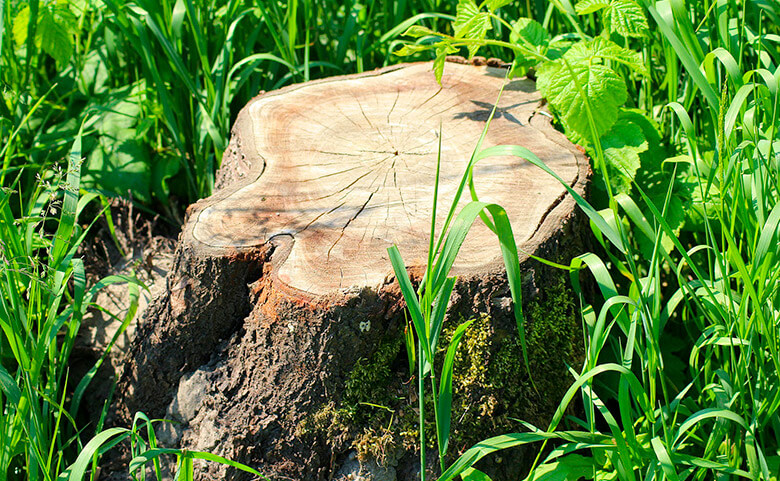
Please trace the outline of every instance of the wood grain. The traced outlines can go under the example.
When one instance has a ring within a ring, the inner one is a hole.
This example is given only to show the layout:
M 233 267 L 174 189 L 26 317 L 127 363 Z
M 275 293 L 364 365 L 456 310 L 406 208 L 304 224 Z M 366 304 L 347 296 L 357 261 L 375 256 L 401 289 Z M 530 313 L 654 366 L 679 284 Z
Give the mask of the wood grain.
M 437 225 L 441 226 L 460 179 L 497 98 L 505 70 L 448 63 L 441 87 L 435 81 L 428 64 L 416 64 L 360 76 L 305 84 L 254 99 L 233 129 L 242 137 L 241 155 L 252 168 L 242 174 L 251 179 L 199 212 L 192 233 L 195 239 L 212 248 L 244 248 L 263 244 L 277 236 L 290 235 L 294 243 L 276 275 L 289 286 L 315 295 L 355 286 L 377 286 L 391 272 L 386 249 L 395 242 L 409 265 L 424 265 L 428 244 L 439 139 L 441 134 L 441 170 Z M 565 192 L 562 185 L 524 160 L 502 157 L 483 160 L 475 169 L 474 179 L 481 200 L 498 203 L 507 209 L 519 246 L 527 242 L 538 229 L 545 216 Z M 513 143 L 530 149 L 564 179 L 575 182 L 583 159 L 574 150 L 562 146 L 563 137 L 545 122 L 531 123 L 541 107 L 540 96 L 530 80 L 515 80 L 506 85 L 483 147 Z M 491 263 L 499 253 L 496 238 L 479 219 L 468 236 L 455 267 L 455 272 L 474 272 Z

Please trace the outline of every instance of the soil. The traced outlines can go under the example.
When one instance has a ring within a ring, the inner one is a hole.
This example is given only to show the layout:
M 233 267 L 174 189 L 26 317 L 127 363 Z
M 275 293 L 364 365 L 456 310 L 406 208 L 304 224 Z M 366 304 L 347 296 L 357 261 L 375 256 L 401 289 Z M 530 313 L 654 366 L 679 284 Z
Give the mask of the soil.
M 129 200 L 118 198 L 111 201 L 109 210 L 113 225 L 113 233 L 104 215 L 93 225 L 90 237 L 80 247 L 78 253 L 84 260 L 89 286 L 107 277 L 115 275 L 135 276 L 140 283 L 135 318 L 118 337 L 106 360 L 91 383 L 83 402 L 81 415 L 94 422 L 98 419 L 105 403 L 116 382 L 116 374 L 124 364 L 128 346 L 134 337 L 143 313 L 151 301 L 165 290 L 165 279 L 171 267 L 180 227 L 137 207 Z M 123 282 L 110 285 L 100 291 L 93 301 L 97 307 L 91 308 L 84 317 L 70 360 L 70 379 L 77 383 L 104 354 L 112 339 L 120 328 L 131 304 L 129 284 Z M 92 212 L 93 217 L 100 212 Z

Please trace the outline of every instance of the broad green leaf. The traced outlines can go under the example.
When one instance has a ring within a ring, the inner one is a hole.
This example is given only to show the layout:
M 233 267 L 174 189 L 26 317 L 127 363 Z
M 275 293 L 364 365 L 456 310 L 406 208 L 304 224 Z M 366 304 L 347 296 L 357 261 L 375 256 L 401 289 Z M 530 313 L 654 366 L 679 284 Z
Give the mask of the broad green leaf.
M 457 52 L 457 50 L 448 43 L 443 41 L 437 44 L 436 51 L 436 56 L 433 65 L 436 80 L 440 85 L 443 74 L 444 67 L 446 60 L 447 55 Z
M 545 64 L 537 71 L 538 87 L 570 128 L 590 142 L 599 137 L 610 129 L 614 123 L 620 106 L 627 100 L 627 88 L 622 78 L 612 69 L 603 65 L 573 64 L 567 64 L 565 55 L 561 61 Z M 595 132 L 591 132 L 591 118 Z
M 619 107 L 625 103 L 628 95 L 625 82 L 615 70 L 604 62 L 615 62 L 626 66 L 640 73 L 646 73 L 640 55 L 599 36 L 594 40 L 575 44 L 559 60 L 545 64 L 538 70 L 538 87 L 561 116 L 565 124 L 577 134 L 591 143 L 609 130 L 616 120 Z
M 74 16 L 80 16 L 83 14 L 92 6 L 90 0 L 67 0 L 67 4 Z
M 181 169 L 181 158 L 173 154 L 159 153 L 155 156 L 151 166 L 151 176 L 152 192 L 157 198 L 167 204 L 170 191 L 168 181 L 174 177 Z
M 402 56 L 409 56 L 423 51 L 430 50 L 431 47 L 427 45 L 409 44 L 404 44 L 401 48 L 393 52 L 396 56 L 404 57 Z
M 61 64 L 65 63 L 71 58 L 73 51 L 73 41 L 71 31 L 76 21 L 76 19 L 69 10 L 60 8 L 54 9 L 44 9 L 39 12 L 38 23 L 36 33 L 36 45 L 40 46 L 43 50 Z
M 105 112 L 96 124 L 97 131 L 100 135 L 96 145 L 87 157 L 88 161 L 83 178 L 85 185 L 99 188 L 114 195 L 127 196 L 130 191 L 134 199 L 148 203 L 151 199 L 151 178 L 152 164 L 148 150 L 137 130 L 138 119 L 142 116 L 141 104 L 144 99 L 142 83 L 111 91 L 113 100 L 102 107 Z M 169 173 L 174 167 L 166 163 L 160 174 Z
M 109 74 L 105 61 L 103 59 L 108 55 L 104 45 L 92 50 L 86 54 L 86 58 L 83 64 L 81 72 L 76 79 L 79 90 L 86 96 L 104 93 Z
M 456 19 L 453 25 L 454 34 L 455 38 L 477 39 L 478 40 L 484 39 L 488 30 L 492 28 L 488 12 L 481 12 L 474 0 L 461 0 L 457 6 L 457 10 Z M 479 45 L 475 43 L 468 46 L 469 56 L 471 57 L 477 52 Z
M 436 32 L 426 27 L 419 25 L 413 25 L 406 30 L 402 35 L 411 37 L 418 38 L 429 35 L 438 35 Z
M 568 455 L 558 458 L 557 461 L 543 464 L 538 467 L 529 476 L 528 480 L 543 481 L 575 481 L 582 478 L 589 479 L 593 479 L 597 466 L 594 458 L 575 454 L 568 454 Z
M 150 202 L 151 161 L 143 143 L 134 139 L 120 138 L 135 133 L 133 129 L 128 129 L 119 137 L 101 136 L 97 147 L 89 154 L 87 168 L 84 173 L 83 182 L 88 186 L 99 188 L 104 191 L 117 195 L 127 197 L 131 194 L 134 199 L 143 202 Z
M 602 136 L 601 142 L 612 186 L 616 193 L 627 193 L 631 190 L 632 182 L 640 165 L 640 154 L 648 150 L 648 144 L 640 127 L 624 117 L 620 117 L 609 131 Z
M 575 5 L 576 14 L 581 15 L 586 15 L 603 9 L 609 7 L 610 3 L 608 0 L 582 0 Z
M 528 18 L 518 18 L 512 25 L 512 30 L 510 34 L 510 41 L 513 43 L 522 43 L 528 46 L 540 47 L 548 44 L 549 40 L 549 36 L 547 32 L 541 24 L 535 20 Z
M 487 9 L 491 12 L 493 12 L 499 8 L 511 4 L 513 0 L 487 0 L 486 5 Z
M 630 50 L 602 37 L 598 37 L 588 42 L 579 42 L 573 45 L 564 55 L 567 61 L 574 63 L 591 63 L 595 61 L 607 61 L 619 63 L 643 75 L 648 74 L 641 55 L 637 52 Z
M 610 27 L 613 31 L 625 37 L 643 37 L 649 35 L 649 26 L 643 9 L 639 4 L 632 0 L 612 0 L 610 7 L 605 14 L 609 21 Z
M 20 9 L 14 18 L 13 22 L 12 33 L 16 44 L 20 46 L 26 42 L 27 38 L 29 21 L 30 21 L 30 10 L 28 5 Z

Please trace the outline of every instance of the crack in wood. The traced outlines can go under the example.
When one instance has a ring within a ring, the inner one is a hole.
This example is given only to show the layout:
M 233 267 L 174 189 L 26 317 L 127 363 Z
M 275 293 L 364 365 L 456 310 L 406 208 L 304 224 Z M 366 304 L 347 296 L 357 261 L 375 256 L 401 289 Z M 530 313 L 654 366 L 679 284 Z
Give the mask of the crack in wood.
M 496 93 L 505 80 L 474 66 L 449 65 L 440 86 L 423 63 L 359 76 L 360 81 L 316 81 L 257 98 L 242 114 L 234 129 L 242 138 L 240 155 L 251 165 L 264 165 L 263 174 L 231 191 L 220 193 L 199 205 L 192 236 L 212 248 L 242 248 L 266 243 L 278 233 L 296 236 L 288 258 L 278 266 L 278 277 L 291 287 L 319 294 L 343 287 L 382 283 L 390 269 L 385 249 L 396 243 L 411 266 L 424 261 L 431 215 L 439 140 L 443 149 L 436 224 L 441 226 L 448 209 L 444 206 L 453 196 L 485 124 L 473 121 L 496 104 Z M 474 179 L 482 200 L 505 205 L 518 240 L 542 235 L 550 205 L 559 203 L 564 190 L 555 180 L 510 156 L 486 159 L 474 167 Z M 552 127 L 536 129 L 525 123 L 539 107 L 539 95 L 528 80 L 513 80 L 502 96 L 483 146 L 515 144 L 531 149 L 565 180 L 576 179 L 577 157 Z M 493 234 L 481 223 L 475 223 L 467 238 L 455 267 L 459 269 L 477 269 L 495 259 L 487 246 Z M 461 207 L 470 200 L 468 194 L 461 199 Z

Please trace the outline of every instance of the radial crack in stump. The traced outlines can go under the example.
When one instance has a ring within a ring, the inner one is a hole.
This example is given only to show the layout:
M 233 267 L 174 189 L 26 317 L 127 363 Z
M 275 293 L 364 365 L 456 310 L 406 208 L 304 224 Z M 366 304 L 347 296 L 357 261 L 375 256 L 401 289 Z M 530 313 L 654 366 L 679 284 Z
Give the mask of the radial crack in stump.
M 166 293 L 147 310 L 117 388 L 120 420 L 129 421 L 137 409 L 155 417 L 166 415 L 181 423 L 167 438 L 185 448 L 216 451 L 297 480 L 332 477 L 362 428 L 355 425 L 334 433 L 335 417 L 328 427 L 313 428 L 330 409 L 413 399 L 400 366 L 406 363 L 400 343 L 403 327 L 402 303 L 386 250 L 395 243 L 413 272 L 419 272 L 427 260 L 437 159 L 441 158 L 436 226 L 440 230 L 473 151 L 504 86 L 482 148 L 519 144 L 535 154 L 582 196 L 586 193 L 589 173 L 588 160 L 551 125 L 532 80 L 505 80 L 506 70 L 448 63 L 440 86 L 435 80 L 428 62 L 294 85 L 256 97 L 239 113 L 218 176 L 216 193 L 190 207 Z M 528 162 L 511 156 L 482 159 L 472 173 L 479 199 L 505 207 L 520 249 L 525 300 L 560 285 L 560 274 L 528 257 L 530 253 L 564 263 L 582 252 L 583 220 L 561 183 Z M 453 269 L 460 278 L 449 317 L 489 314 L 492 320 L 487 338 L 516 339 L 510 301 L 497 238 L 478 218 L 468 236 Z M 398 359 L 378 390 L 368 386 L 358 394 L 349 390 L 368 382 L 354 380 L 359 359 L 370 359 L 381 346 L 392 346 L 388 360 Z M 578 362 L 546 343 L 537 350 L 566 377 L 565 362 Z M 529 410 L 511 415 L 549 416 L 543 399 L 554 399 L 563 392 L 545 392 Z M 540 339 L 555 339 L 554 346 L 572 346 L 580 336 L 565 329 Z M 556 324 L 528 319 L 528 327 Z M 206 477 L 218 479 L 226 473 L 216 471 Z M 390 400 L 372 399 L 393 392 Z M 393 408 L 408 413 L 413 410 L 398 405 Z
M 234 128 L 242 140 L 241 152 L 253 166 L 244 173 L 251 181 L 203 207 L 192 222 L 192 238 L 210 247 L 226 249 L 263 245 L 275 236 L 287 234 L 294 240 L 291 251 L 276 273 L 279 279 L 293 288 L 317 295 L 355 286 L 378 287 L 390 271 L 386 248 L 395 243 L 413 265 L 423 263 L 428 245 L 437 159 L 441 142 L 441 166 L 437 226 L 443 225 L 449 206 L 496 99 L 505 72 L 493 71 L 462 65 L 448 65 L 441 87 L 433 80 L 427 63 L 363 76 L 302 85 L 256 99 L 246 109 Z M 519 244 L 529 241 L 547 212 L 566 191 L 556 180 L 520 158 L 505 157 L 482 160 L 473 171 L 480 199 L 506 206 Z M 511 82 L 502 95 L 483 147 L 515 143 L 530 149 L 564 179 L 576 180 L 579 170 L 577 154 L 550 138 L 551 129 L 538 130 L 528 124 L 539 108 L 540 97 L 530 80 Z M 473 228 L 456 264 L 456 270 L 474 272 L 484 270 L 499 254 L 495 237 L 481 222 Z

